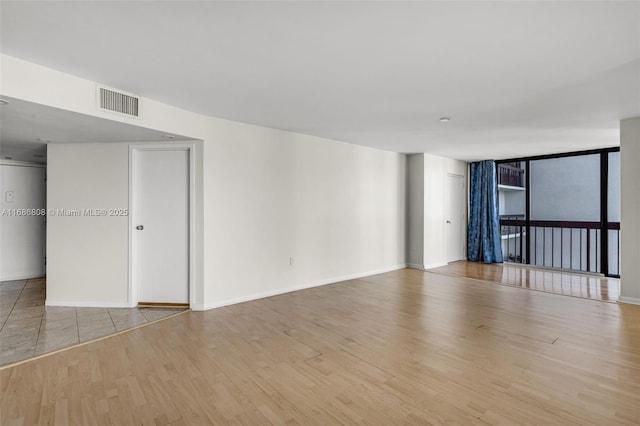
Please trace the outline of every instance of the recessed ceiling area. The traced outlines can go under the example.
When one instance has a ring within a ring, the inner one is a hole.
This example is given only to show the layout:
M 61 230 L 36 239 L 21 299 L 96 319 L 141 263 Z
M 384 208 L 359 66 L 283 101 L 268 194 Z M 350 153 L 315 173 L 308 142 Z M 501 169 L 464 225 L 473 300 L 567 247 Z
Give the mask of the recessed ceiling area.
M 60 143 L 132 142 L 165 141 L 169 136 L 174 140 L 190 140 L 184 136 L 162 132 L 124 123 L 81 114 L 9 97 L 2 96 L 9 104 L 0 105 L 0 158 L 18 161 L 24 161 L 46 163 L 46 145 Z
M 515 157 L 614 146 L 619 145 L 619 119 L 640 115 L 640 1 L 542 2 L 170 2 L 47 2 L 1 1 L 1 52 L 201 114 L 345 141 L 398 152 L 426 152 L 466 160 Z M 450 122 L 440 123 L 440 117 L 450 117 Z

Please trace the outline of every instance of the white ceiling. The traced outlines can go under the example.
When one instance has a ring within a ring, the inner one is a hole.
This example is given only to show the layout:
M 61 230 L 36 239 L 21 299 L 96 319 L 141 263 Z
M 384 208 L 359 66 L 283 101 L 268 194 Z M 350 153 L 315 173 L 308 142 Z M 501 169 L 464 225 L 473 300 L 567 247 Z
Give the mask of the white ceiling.
M 456 2 L 15 2 L 1 1 L 1 52 L 203 114 L 347 141 L 400 152 L 428 152 L 461 159 L 502 158 L 618 145 L 618 119 L 640 115 L 640 2 Z M 450 123 L 439 123 L 440 116 L 451 116 Z
M 46 163 L 46 145 L 58 143 L 132 142 L 179 140 L 188 140 L 184 136 L 158 131 L 115 121 L 99 118 L 3 96 L 2 99 L 9 101 L 9 104 L 0 106 L 0 158 L 24 161 Z

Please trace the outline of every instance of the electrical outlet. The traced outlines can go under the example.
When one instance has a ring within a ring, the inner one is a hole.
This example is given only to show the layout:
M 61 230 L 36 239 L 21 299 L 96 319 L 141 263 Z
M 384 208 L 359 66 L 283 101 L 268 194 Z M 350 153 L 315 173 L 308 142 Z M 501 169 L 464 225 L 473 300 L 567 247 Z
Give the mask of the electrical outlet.
M 8 203 L 13 203 L 14 201 L 14 191 L 6 191 L 5 194 L 5 202 Z
M 295 262 L 295 259 L 292 257 L 290 257 L 290 262 L 289 260 L 290 266 L 293 266 Z

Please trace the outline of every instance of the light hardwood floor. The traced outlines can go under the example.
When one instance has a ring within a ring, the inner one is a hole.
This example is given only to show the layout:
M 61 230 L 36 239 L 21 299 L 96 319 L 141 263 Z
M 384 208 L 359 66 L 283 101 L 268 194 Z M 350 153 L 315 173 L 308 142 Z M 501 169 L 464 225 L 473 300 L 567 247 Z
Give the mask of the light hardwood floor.
M 534 268 L 506 263 L 502 264 L 486 264 L 475 262 L 458 261 L 439 268 L 430 269 L 429 272 L 460 277 L 465 277 L 494 282 L 499 284 L 552 293 L 603 301 L 616 302 L 620 294 L 620 280 L 616 278 L 610 278 L 591 274 L 573 273 L 566 271 Z
M 583 424 L 640 424 L 640 307 L 601 302 L 519 289 L 476 280 L 406 269 L 203 312 L 189 312 L 148 326 L 1 370 L 0 379 L 2 424 L 118 424 L 173 425 L 234 424 L 534 424 L 546 425 Z

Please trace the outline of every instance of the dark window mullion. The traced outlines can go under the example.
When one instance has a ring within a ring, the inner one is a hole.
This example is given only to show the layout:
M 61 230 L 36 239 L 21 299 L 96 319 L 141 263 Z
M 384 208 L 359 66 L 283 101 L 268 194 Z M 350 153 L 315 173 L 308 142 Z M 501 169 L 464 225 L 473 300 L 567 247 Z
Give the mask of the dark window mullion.
M 530 220 L 531 222 L 530 213 L 531 209 L 530 202 L 530 189 L 531 185 L 530 166 L 530 160 L 526 160 L 525 163 L 525 225 L 527 242 L 526 249 L 526 264 L 531 264 L 530 260 L 531 238 L 531 229 Z
M 600 243 L 600 257 L 601 273 L 609 277 L 608 256 L 608 151 L 600 153 L 600 230 L 601 234 Z

